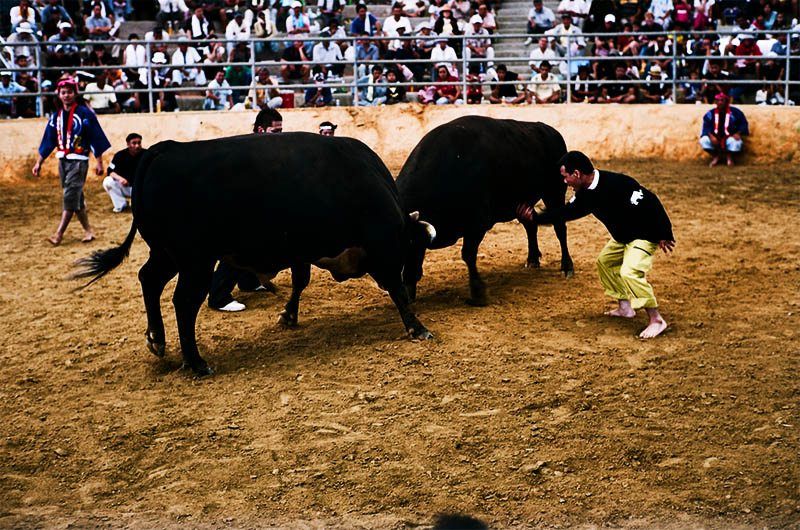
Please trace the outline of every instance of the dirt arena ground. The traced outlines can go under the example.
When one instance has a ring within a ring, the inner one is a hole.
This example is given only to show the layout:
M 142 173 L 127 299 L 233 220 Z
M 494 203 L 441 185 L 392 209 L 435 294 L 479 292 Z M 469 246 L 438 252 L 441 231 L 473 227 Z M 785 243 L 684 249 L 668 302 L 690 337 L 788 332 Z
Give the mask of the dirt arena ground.
M 128 262 L 88 291 L 75 295 L 65 278 L 72 260 L 124 238 L 130 218 L 114 215 L 97 181 L 88 196 L 100 240 L 84 246 L 75 227 L 60 248 L 52 249 L 43 240 L 54 228 L 59 209 L 57 182 L 0 187 L 0 418 L 0 527 L 362 528 L 366 529 L 598 527 L 651 528 L 800 528 L 800 231 L 800 170 L 796 164 L 709 169 L 699 163 L 609 162 L 605 167 L 629 172 L 660 195 L 673 219 L 678 245 L 673 257 L 658 256 L 651 278 L 672 330 L 660 339 L 645 343 L 635 337 L 645 320 L 620 321 L 598 316 L 606 306 L 593 264 L 608 235 L 598 222 L 589 218 L 571 224 L 570 243 L 577 274 L 568 280 L 559 275 L 557 243 L 551 229 L 541 229 L 543 269 L 525 270 L 524 230 L 516 223 L 497 226 L 483 243 L 479 264 L 490 287 L 491 307 L 466 307 L 466 272 L 455 247 L 429 255 L 416 309 L 437 339 L 423 343 L 404 340 L 400 320 L 389 299 L 367 279 L 338 284 L 317 269 L 301 303 L 301 327 L 287 332 L 276 327 L 277 315 L 289 293 L 288 275 L 278 276 L 279 295 L 242 295 L 250 309 L 237 315 L 202 310 L 199 321 L 200 349 L 218 374 L 198 381 L 180 369 L 170 284 L 164 297 L 169 353 L 164 362 L 147 353 L 144 343 L 145 320 L 136 272 L 145 259 L 146 245 L 138 239 Z M 448 526 L 447 514 L 473 517 Z

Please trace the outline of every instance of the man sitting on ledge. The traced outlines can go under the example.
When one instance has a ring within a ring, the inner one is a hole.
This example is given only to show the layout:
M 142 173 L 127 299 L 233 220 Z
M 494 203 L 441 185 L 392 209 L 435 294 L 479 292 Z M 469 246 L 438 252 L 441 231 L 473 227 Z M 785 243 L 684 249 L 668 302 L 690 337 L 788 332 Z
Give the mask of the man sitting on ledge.
M 734 166 L 733 154 L 741 152 L 743 145 L 742 137 L 749 134 L 748 123 L 742 111 L 735 107 L 730 106 L 729 96 L 723 93 L 718 93 L 715 98 L 716 107 L 708 111 L 704 116 L 700 140 L 700 144 L 705 151 L 712 155 L 712 159 L 709 165 L 713 167 L 717 165 L 723 153 L 725 154 L 728 166 Z

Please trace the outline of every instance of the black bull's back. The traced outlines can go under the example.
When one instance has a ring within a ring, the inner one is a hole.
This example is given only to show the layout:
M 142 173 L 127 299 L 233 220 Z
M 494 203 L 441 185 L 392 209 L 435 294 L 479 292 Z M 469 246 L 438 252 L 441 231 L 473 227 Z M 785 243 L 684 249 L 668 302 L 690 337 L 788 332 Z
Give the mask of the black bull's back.
M 384 253 L 395 254 L 402 251 L 405 218 L 399 205 L 395 186 L 386 167 L 368 147 L 356 140 L 344 138 L 326 138 L 306 133 L 287 133 L 279 135 L 249 135 L 218 140 L 183 143 L 167 142 L 153 146 L 151 160 L 143 162 L 133 201 L 133 209 L 140 232 L 149 245 L 169 249 L 177 258 L 232 257 L 238 264 L 255 268 L 284 268 L 294 261 L 315 262 L 318 258 L 336 256 L 346 248 L 365 245 L 383 247 L 373 259 L 379 259 Z
M 199 353 L 194 335 L 198 312 L 209 291 L 214 266 L 219 259 L 258 273 L 273 274 L 282 269 L 292 268 L 292 292 L 280 319 L 287 326 L 296 325 L 300 294 L 309 283 L 311 263 L 329 270 L 337 281 L 368 274 L 391 296 L 410 335 L 423 339 L 431 336 L 410 309 L 408 297 L 401 279 L 404 253 L 411 234 L 420 225 L 403 212 L 392 177 L 383 163 L 366 145 L 354 139 L 325 137 L 306 133 L 289 133 L 274 135 L 252 135 L 186 143 L 162 142 L 152 147 L 140 163 L 133 189 L 131 230 L 121 246 L 96 253 L 80 262 L 84 269 L 76 275 L 97 280 L 120 264 L 128 253 L 138 230 L 150 248 L 150 256 L 139 272 L 147 318 L 147 345 L 156 356 L 164 356 L 166 341 L 160 301 L 166 283 L 178 275 L 173 300 L 184 362 L 201 376 L 212 372 Z
M 420 211 L 420 219 L 432 223 L 437 229 L 437 238 L 431 248 L 442 248 L 452 245 L 460 238 L 464 238 L 462 254 L 470 272 L 471 302 L 481 305 L 486 303 L 485 288 L 475 265 L 478 247 L 486 232 L 496 223 L 513 220 L 518 205 L 543 200 L 548 208 L 563 207 L 566 189 L 557 164 L 567 150 L 563 137 L 554 128 L 542 123 L 495 119 L 476 116 L 467 116 L 452 121 L 429 132 L 413 150 L 398 176 L 397 184 L 403 206 L 407 212 Z M 404 279 L 413 299 L 417 283 L 421 276 L 425 250 L 418 245 L 407 255 Z M 528 264 L 535 267 L 539 264 L 539 252 L 535 225 L 525 224 L 529 242 Z M 566 246 L 566 227 L 558 224 L 556 231 L 562 246 L 562 270 L 571 275 L 572 265 Z

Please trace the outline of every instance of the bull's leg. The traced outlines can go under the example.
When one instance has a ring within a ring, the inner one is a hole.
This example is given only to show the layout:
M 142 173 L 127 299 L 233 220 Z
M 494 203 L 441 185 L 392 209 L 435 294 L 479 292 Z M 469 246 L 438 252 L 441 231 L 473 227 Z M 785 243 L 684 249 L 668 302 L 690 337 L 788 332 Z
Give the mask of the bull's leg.
M 553 224 L 555 232 L 560 244 L 561 250 L 561 270 L 567 278 L 574 276 L 574 267 L 573 262 L 569 253 L 567 239 L 567 228 L 565 222 L 558 222 Z M 556 195 L 544 198 L 545 207 L 549 210 L 552 210 L 564 207 L 564 194 L 556 194 Z
M 533 222 L 525 220 L 519 220 L 525 229 L 527 235 L 528 245 L 528 254 L 525 266 L 527 268 L 540 268 L 540 259 L 542 256 L 538 244 L 538 225 Z
M 196 341 L 195 330 L 197 315 L 202 304 L 208 294 L 213 270 L 213 263 L 209 262 L 205 268 L 194 268 L 180 271 L 177 284 L 173 298 L 173 303 L 175 308 L 184 364 L 189 367 L 199 376 L 211 375 L 213 372 L 199 354 Z
M 554 224 L 554 229 L 560 244 L 561 250 L 561 270 L 567 278 L 574 276 L 574 265 L 568 250 L 567 237 L 567 230 L 566 223 L 562 222 Z
M 151 250 L 148 260 L 141 268 L 138 275 L 142 289 L 147 318 L 146 340 L 148 349 L 156 356 L 161 357 L 165 355 L 166 340 L 160 302 L 160 298 L 166 285 L 177 273 L 174 263 L 168 256 L 161 252 Z
M 485 231 L 478 234 L 464 235 L 461 253 L 463 259 L 467 266 L 469 275 L 470 297 L 465 301 L 469 304 L 475 306 L 483 306 L 487 305 L 486 290 L 486 286 L 479 273 L 476 265 L 478 248 L 485 235 Z
M 292 280 L 292 292 L 290 298 L 284 308 L 279 317 L 279 323 L 287 327 L 292 327 L 297 326 L 299 306 L 299 302 L 302 291 L 307 287 L 310 281 L 311 269 L 310 263 L 291 266 Z
M 404 284 L 407 291 L 410 302 L 414 302 L 416 298 L 416 292 L 417 284 L 423 275 L 423 266 L 426 250 L 425 244 L 416 243 L 412 243 L 408 249 L 402 275 Z
M 432 335 L 418 319 L 410 307 L 410 299 L 406 287 L 403 283 L 399 274 L 382 271 L 378 272 L 371 272 L 370 274 L 376 281 L 381 288 L 386 289 L 399 312 L 407 333 L 413 338 L 425 340 L 434 338 Z

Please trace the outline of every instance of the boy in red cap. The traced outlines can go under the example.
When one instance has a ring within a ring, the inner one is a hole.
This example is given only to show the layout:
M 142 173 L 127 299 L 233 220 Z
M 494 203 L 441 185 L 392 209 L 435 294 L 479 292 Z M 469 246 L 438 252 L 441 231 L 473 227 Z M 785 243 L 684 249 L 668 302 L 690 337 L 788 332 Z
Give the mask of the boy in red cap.
M 83 191 L 88 171 L 89 152 L 94 153 L 96 160 L 96 174 L 101 176 L 104 172 L 102 154 L 111 147 L 94 113 L 79 96 L 77 81 L 71 77 L 65 77 L 58 82 L 56 90 L 58 99 L 57 108 L 48 121 L 39 148 L 39 157 L 31 172 L 35 177 L 39 176 L 42 162 L 55 150 L 59 163 L 59 174 L 63 191 L 63 208 L 61 220 L 55 233 L 47 239 L 54 246 L 59 245 L 73 215 L 77 216 L 85 232 L 82 242 L 91 242 L 95 237 L 89 222 Z

